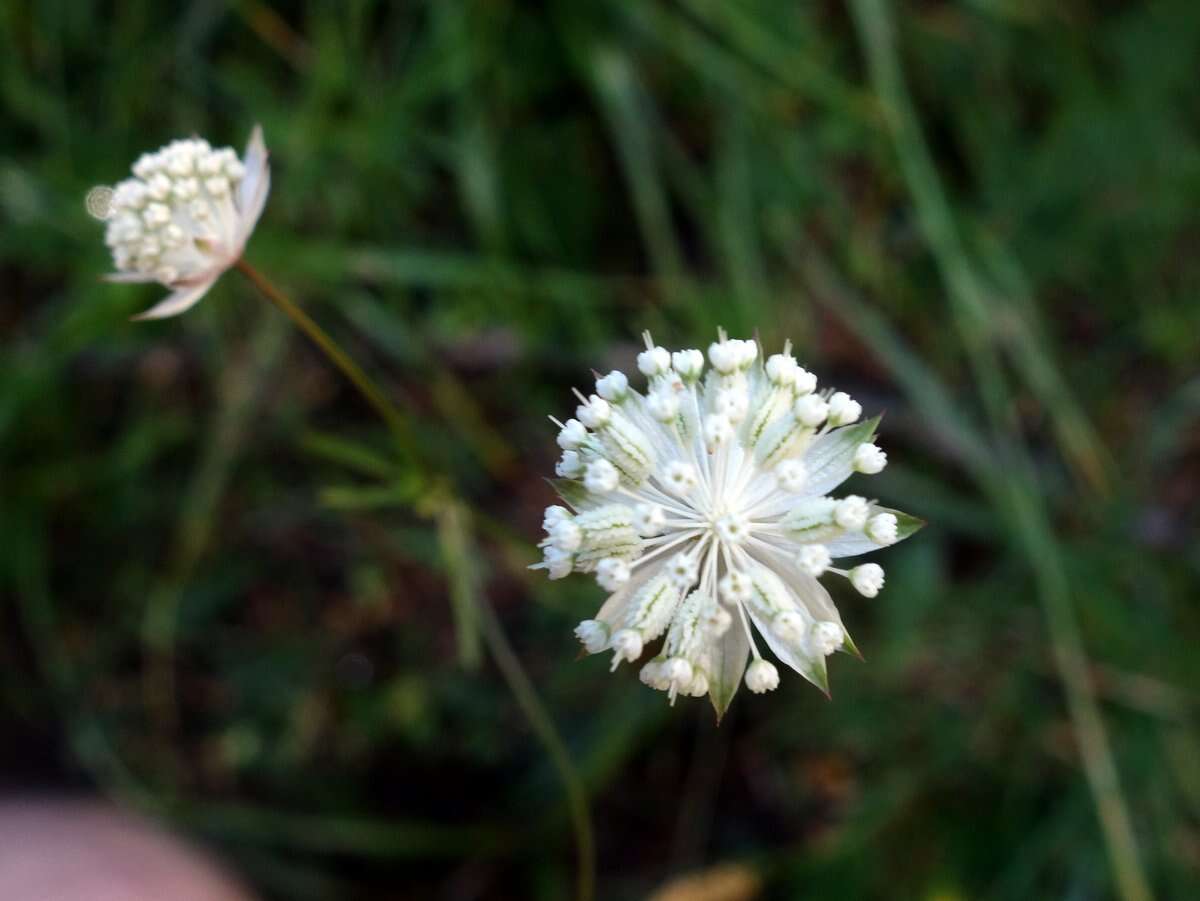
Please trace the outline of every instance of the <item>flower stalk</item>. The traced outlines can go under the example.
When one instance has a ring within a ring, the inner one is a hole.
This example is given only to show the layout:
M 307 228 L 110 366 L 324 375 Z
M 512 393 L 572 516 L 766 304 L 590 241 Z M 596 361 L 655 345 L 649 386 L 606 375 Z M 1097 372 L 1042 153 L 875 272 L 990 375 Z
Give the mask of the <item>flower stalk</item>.
M 419 457 L 408 423 L 377 385 L 335 340 L 301 308 L 254 267 L 243 259 L 239 259 L 232 265 L 249 280 L 260 293 L 296 325 L 346 377 L 381 418 L 389 430 L 398 448 L 410 463 L 416 463 Z

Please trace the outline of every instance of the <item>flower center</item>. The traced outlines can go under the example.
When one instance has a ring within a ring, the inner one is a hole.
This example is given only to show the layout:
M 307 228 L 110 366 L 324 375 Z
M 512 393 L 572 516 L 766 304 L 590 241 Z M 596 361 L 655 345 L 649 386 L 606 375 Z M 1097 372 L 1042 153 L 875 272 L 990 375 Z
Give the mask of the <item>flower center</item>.
M 751 531 L 749 522 L 743 515 L 736 513 L 727 513 L 716 520 L 712 527 L 717 537 L 722 543 L 732 546 L 742 545 L 750 536 Z

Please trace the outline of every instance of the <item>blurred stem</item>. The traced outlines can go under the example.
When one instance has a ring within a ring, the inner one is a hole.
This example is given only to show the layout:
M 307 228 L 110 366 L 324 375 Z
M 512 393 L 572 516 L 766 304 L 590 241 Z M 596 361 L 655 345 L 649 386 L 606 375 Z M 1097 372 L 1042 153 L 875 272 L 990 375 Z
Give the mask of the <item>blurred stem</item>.
M 242 258 L 235 265 L 271 303 L 291 319 L 294 324 L 304 333 L 347 378 L 378 414 L 390 431 L 398 448 L 410 463 L 416 463 L 419 458 L 407 421 L 372 380 L 326 331 L 270 281 Z
M 1089 788 L 1097 811 L 1118 892 L 1125 901 L 1149 901 L 1153 896 L 1141 862 L 1136 837 L 1121 787 L 1108 735 L 1091 685 L 1087 656 L 1055 535 L 1038 488 L 1036 472 L 1018 435 L 1010 442 L 1003 440 L 1006 433 L 1016 431 L 1002 368 L 990 335 L 991 327 L 987 293 L 959 235 L 949 203 L 905 85 L 888 5 L 884 0 L 855 0 L 852 8 L 861 43 L 866 54 L 870 78 L 891 133 L 902 173 L 914 199 L 918 219 L 940 268 L 955 325 L 960 333 L 1000 450 L 994 465 L 997 471 L 989 475 L 990 490 L 1007 509 L 1018 541 L 1030 559 L 1051 640 L 1052 647 Z
M 483 637 L 505 681 L 534 732 L 546 750 L 563 783 L 575 836 L 578 862 L 577 873 L 577 901 L 593 901 L 595 893 L 594 845 L 589 808 L 583 783 L 551 718 L 506 637 L 499 621 L 484 595 L 476 592 L 479 621 Z M 242 259 L 235 265 L 266 298 L 291 319 L 349 379 L 389 427 L 398 447 L 415 466 L 421 460 L 405 420 L 377 386 L 349 356 L 318 324 L 255 269 Z M 444 484 L 429 486 L 422 506 L 437 502 L 438 494 L 447 490 Z M 457 500 L 442 499 L 441 504 L 457 505 Z
M 282 350 L 285 329 L 276 317 L 271 316 L 258 328 L 243 355 L 224 374 L 218 409 L 204 449 L 181 502 L 166 573 L 152 589 L 143 617 L 142 630 L 143 654 L 142 691 L 145 707 L 164 732 L 173 731 L 178 721 L 175 662 L 175 650 L 180 601 L 187 584 L 210 539 L 215 509 L 223 493 L 235 458 L 253 417 L 258 391 Z
M 497 617 L 486 597 L 479 595 L 478 600 L 480 622 L 484 639 L 503 677 L 531 726 L 548 753 L 563 783 L 575 836 L 577 859 L 577 901 L 593 901 L 595 894 L 595 853 L 590 814 L 584 785 L 572 762 L 568 751 L 552 720 L 504 633 Z

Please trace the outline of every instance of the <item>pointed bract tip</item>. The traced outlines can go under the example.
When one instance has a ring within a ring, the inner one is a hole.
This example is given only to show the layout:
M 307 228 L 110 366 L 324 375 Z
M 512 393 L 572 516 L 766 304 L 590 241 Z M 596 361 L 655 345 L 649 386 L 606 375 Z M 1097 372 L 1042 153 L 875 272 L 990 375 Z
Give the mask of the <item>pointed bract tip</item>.
M 846 633 L 842 647 L 839 650 L 855 657 L 861 661 L 865 662 L 865 658 L 848 633 Z

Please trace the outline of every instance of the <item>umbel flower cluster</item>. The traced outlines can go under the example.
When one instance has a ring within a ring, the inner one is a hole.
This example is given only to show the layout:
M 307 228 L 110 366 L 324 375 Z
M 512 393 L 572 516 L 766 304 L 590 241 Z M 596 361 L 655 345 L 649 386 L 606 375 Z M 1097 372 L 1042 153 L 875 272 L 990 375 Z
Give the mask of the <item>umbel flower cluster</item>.
M 173 291 L 168 297 L 135 319 L 165 318 L 184 312 L 200 300 L 222 273 L 238 261 L 265 205 L 271 180 L 261 128 L 255 127 L 242 159 L 232 148 L 214 148 L 204 139 L 177 140 L 153 153 L 144 154 L 132 165 L 133 176 L 115 185 L 103 216 L 107 221 L 105 238 L 117 270 L 109 279 L 124 282 L 159 282 Z
M 872 440 L 879 418 L 860 423 L 861 406 L 845 393 L 818 389 L 817 379 L 798 364 L 789 347 L 763 361 L 755 341 L 730 339 L 722 331 L 706 356 L 697 348 L 673 353 L 653 344 L 648 332 L 636 365 L 649 383 L 643 394 L 618 370 L 597 379 L 595 393 L 580 397 L 575 418 L 556 423 L 562 455 L 554 484 L 564 503 L 545 510 L 542 569 L 554 580 L 575 572 L 591 573 L 609 596 L 594 618 L 581 621 L 575 633 L 588 653 L 612 653 L 612 667 L 641 660 L 652 643 L 662 638 L 658 651 L 640 666 L 641 681 L 671 697 L 709 695 L 720 716 L 742 681 L 759 694 L 779 686 L 779 670 L 759 653 L 754 630 L 776 658 L 827 692 L 826 656 L 840 650 L 858 654 L 827 591 L 818 580 L 827 573 L 846 578 L 859 594 L 872 598 L 884 587 L 884 569 L 868 561 L 845 570 L 833 562 L 892 544 L 915 532 L 921 522 L 858 495 L 831 496 L 852 473 L 876 474 L 886 466 L 887 456 Z

